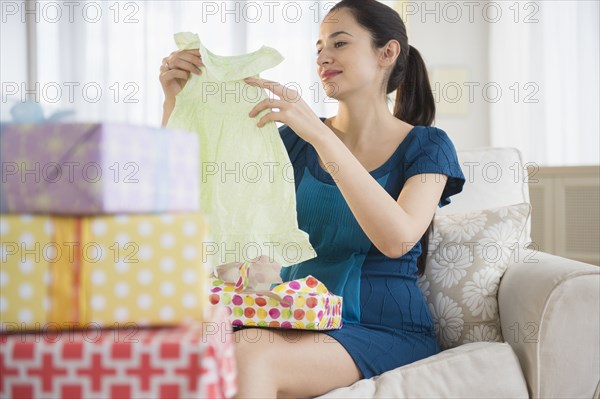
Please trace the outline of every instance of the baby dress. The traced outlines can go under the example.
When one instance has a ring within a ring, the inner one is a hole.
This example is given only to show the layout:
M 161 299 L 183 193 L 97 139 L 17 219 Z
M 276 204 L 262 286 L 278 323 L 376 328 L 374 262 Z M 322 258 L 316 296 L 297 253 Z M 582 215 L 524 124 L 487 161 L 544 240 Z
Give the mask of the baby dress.
M 234 56 L 219 56 L 206 49 L 201 43 L 197 34 L 185 32 L 175 34 L 175 41 L 180 50 L 199 49 L 203 64 L 200 75 L 192 74 L 184 88 L 176 97 L 176 105 L 166 126 L 198 133 L 200 143 L 201 189 L 201 209 L 208 219 L 211 239 L 205 246 L 205 260 L 214 266 L 232 262 L 240 262 L 264 255 L 285 267 L 316 257 L 307 234 L 298 228 L 293 167 L 275 123 L 270 122 L 261 128 L 256 126 L 261 117 L 268 113 L 268 108 L 252 118 L 247 115 L 257 103 L 269 97 L 264 89 L 246 84 L 243 79 L 247 77 L 259 78 L 259 73 L 280 63 L 284 59 L 277 50 L 265 46 L 251 53 Z

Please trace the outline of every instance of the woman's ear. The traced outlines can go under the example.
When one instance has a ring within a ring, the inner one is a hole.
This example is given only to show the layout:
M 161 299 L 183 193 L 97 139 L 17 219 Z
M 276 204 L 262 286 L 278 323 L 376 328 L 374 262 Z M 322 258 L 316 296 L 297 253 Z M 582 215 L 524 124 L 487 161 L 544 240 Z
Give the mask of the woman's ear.
M 387 67 L 396 63 L 396 61 L 401 51 L 400 43 L 396 40 L 392 39 L 381 49 L 380 58 L 380 62 L 383 67 Z

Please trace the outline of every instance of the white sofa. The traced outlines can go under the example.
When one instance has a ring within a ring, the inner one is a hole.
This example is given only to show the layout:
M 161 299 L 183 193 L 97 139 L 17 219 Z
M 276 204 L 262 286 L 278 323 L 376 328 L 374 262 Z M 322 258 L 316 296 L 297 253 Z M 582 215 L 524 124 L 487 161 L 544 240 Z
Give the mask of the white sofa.
M 500 282 L 498 290 L 498 302 L 503 342 L 479 342 L 467 343 L 375 377 L 359 381 L 349 387 L 336 389 L 318 398 L 523 398 L 600 398 L 600 267 L 536 251 L 532 257 L 514 257 Z M 452 198 L 452 203 L 438 210 L 438 214 L 450 214 L 479 209 L 485 209 L 530 201 L 520 152 L 513 148 L 482 148 L 458 152 L 459 160 L 467 181 L 462 193 Z M 531 242 L 529 221 L 519 242 Z M 503 177 L 496 176 L 499 169 Z

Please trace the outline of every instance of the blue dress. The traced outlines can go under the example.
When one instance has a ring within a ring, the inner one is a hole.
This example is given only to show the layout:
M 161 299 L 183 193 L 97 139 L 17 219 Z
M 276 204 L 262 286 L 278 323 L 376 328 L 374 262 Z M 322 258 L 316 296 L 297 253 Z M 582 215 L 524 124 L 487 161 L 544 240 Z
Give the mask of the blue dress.
M 279 130 L 293 166 L 295 179 L 299 228 L 309 234 L 310 241 L 317 253 L 318 257 L 282 269 L 281 276 L 284 281 L 302 278 L 310 274 L 322 281 L 330 291 L 343 297 L 343 326 L 340 330 L 323 331 L 341 344 L 351 356 L 366 379 L 387 371 L 438 353 L 440 349 L 436 341 L 432 318 L 423 296 L 416 282 L 417 259 L 421 253 L 421 246 L 419 242 L 401 257 L 394 259 L 386 257 L 370 241 L 359 225 L 330 174 L 319 165 L 317 151 L 284 124 Z M 396 201 L 406 180 L 412 176 L 423 173 L 439 173 L 449 176 L 439 203 L 440 207 L 450 203 L 449 197 L 462 191 L 465 179 L 459 164 L 455 147 L 445 132 L 435 127 L 416 126 L 407 135 L 390 158 L 370 174 Z

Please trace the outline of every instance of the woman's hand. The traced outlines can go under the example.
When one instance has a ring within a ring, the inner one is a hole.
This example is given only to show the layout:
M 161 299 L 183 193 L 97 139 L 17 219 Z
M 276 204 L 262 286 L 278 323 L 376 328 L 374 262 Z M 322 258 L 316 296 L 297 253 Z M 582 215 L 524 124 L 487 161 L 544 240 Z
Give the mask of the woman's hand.
M 176 96 L 185 86 L 192 73 L 199 75 L 201 72 L 199 67 L 204 66 L 198 49 L 192 50 L 182 50 L 173 52 L 168 56 L 164 58 L 160 68 L 160 73 L 159 77 L 165 97 L 163 108 L 163 113 L 161 126 L 166 126 L 173 110 L 175 106 L 175 100 Z
M 204 66 L 198 49 L 186 50 L 174 51 L 168 56 L 164 58 L 160 70 L 159 78 L 165 95 L 165 102 L 174 102 L 176 95 L 183 89 L 192 73 L 199 75 L 201 72 L 199 67 Z
M 250 117 L 254 117 L 266 108 L 272 111 L 262 116 L 257 125 L 262 128 L 268 121 L 278 121 L 284 123 L 290 127 L 296 134 L 307 142 L 314 145 L 315 141 L 323 137 L 323 128 L 326 127 L 316 114 L 312 110 L 303 100 L 297 91 L 282 85 L 276 82 L 262 79 L 247 78 L 243 81 L 250 85 L 267 89 L 275 94 L 280 99 L 274 99 L 268 98 L 256 104 L 249 114 Z M 278 108 L 279 112 L 273 111 L 272 108 Z

